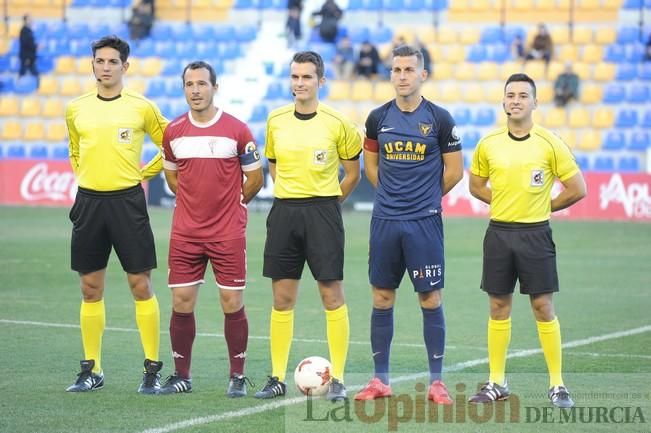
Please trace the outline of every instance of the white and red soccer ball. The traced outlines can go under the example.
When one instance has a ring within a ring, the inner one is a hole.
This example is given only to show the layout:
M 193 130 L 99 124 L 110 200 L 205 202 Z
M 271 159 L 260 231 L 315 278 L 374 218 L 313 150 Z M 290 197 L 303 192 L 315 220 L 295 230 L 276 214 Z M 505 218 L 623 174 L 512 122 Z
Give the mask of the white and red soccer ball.
M 294 373 L 294 380 L 297 387 L 304 395 L 311 396 L 321 396 L 327 393 L 331 378 L 331 374 L 332 368 L 331 364 L 328 360 L 318 356 L 312 356 L 302 360 L 297 366 Z

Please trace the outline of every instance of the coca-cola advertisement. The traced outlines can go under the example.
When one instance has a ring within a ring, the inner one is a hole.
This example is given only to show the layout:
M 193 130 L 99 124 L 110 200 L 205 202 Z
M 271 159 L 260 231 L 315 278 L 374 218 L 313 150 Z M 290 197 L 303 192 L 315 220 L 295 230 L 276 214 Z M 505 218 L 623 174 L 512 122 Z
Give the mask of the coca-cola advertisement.
M 10 204 L 60 206 L 71 206 L 74 201 L 77 189 L 77 185 L 74 174 L 68 161 L 48 160 L 0 160 L 0 204 Z

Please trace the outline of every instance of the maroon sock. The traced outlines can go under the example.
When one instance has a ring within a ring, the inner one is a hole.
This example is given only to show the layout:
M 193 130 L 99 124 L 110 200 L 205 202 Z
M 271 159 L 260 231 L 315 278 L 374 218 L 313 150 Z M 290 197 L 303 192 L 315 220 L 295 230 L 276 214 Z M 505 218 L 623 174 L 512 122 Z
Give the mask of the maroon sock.
M 170 333 L 172 350 L 176 373 L 181 377 L 187 379 L 191 378 L 190 372 L 192 348 L 196 333 L 196 329 L 194 313 L 180 313 L 173 310 L 170 322 Z
M 224 323 L 224 333 L 228 348 L 230 364 L 230 375 L 237 374 L 244 374 L 244 366 L 246 355 L 248 336 L 248 322 L 244 307 L 238 311 L 233 313 L 224 313 L 225 318 Z

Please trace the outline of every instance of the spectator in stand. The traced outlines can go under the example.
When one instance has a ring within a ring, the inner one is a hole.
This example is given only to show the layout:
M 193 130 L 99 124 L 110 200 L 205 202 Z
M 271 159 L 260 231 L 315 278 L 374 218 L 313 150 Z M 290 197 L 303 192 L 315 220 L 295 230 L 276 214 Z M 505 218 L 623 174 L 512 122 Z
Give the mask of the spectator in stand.
M 651 32 L 647 41 L 645 45 L 642 61 L 647 62 L 651 61 Z
M 381 63 L 379 54 L 375 46 L 369 41 L 364 41 L 360 49 L 358 61 L 356 65 L 356 72 L 358 76 L 362 76 L 368 78 L 373 78 L 377 75 L 380 63 Z
M 36 66 L 37 50 L 37 46 L 34 33 L 31 27 L 31 18 L 29 14 L 25 14 L 23 17 L 24 24 L 20 31 L 19 40 L 19 52 L 20 64 L 19 77 L 22 77 L 28 70 L 36 79 L 38 84 L 39 78 L 38 70 Z
M 554 99 L 556 107 L 564 107 L 573 99 L 578 99 L 579 91 L 579 76 L 573 71 L 571 62 L 567 62 L 565 66 L 565 70 L 557 77 L 554 86 L 554 91 L 555 95 Z
M 337 45 L 335 57 L 333 61 L 336 71 L 337 79 L 347 80 L 351 79 L 355 68 L 355 62 L 354 51 L 349 37 L 345 36 L 344 35 Z
M 512 53 L 514 60 L 525 60 L 525 49 L 523 40 L 521 35 L 517 34 L 512 41 L 511 46 Z
M 545 24 L 541 23 L 538 26 L 538 32 L 534 37 L 531 47 L 525 58 L 525 61 L 532 60 L 544 60 L 546 68 L 547 67 L 551 59 L 553 51 L 553 42 Z
M 296 42 L 302 38 L 301 24 L 301 15 L 303 8 L 303 0 L 289 0 L 287 5 L 288 15 L 286 23 L 287 39 L 288 47 L 293 47 Z
M 321 16 L 321 21 L 319 25 L 319 34 L 322 40 L 326 42 L 335 43 L 338 32 L 338 21 L 343 17 L 343 12 L 340 7 L 336 4 L 335 0 L 326 0 L 319 11 L 313 12 L 312 16 Z
M 132 9 L 132 15 L 128 23 L 130 38 L 135 41 L 138 41 L 149 37 L 154 20 L 153 9 L 153 3 L 144 0 L 137 3 Z

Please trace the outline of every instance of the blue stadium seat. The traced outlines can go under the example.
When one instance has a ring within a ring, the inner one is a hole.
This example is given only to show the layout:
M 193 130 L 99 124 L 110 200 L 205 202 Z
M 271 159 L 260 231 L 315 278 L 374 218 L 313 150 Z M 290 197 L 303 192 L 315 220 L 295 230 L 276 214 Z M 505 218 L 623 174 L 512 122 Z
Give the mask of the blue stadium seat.
M 634 104 L 645 104 L 651 101 L 651 88 L 647 85 L 632 85 L 629 90 L 627 102 Z
M 155 44 L 154 39 L 145 39 L 132 44 L 131 43 L 132 51 L 132 55 L 139 57 L 151 57 L 156 55 Z
M 615 167 L 614 160 L 612 156 L 601 155 L 596 157 L 594 161 L 593 167 L 592 167 L 594 171 L 598 171 L 605 172 L 614 171 Z
M 159 100 L 155 101 L 164 117 L 171 120 L 175 117 L 175 113 L 173 113 L 171 106 L 171 105 L 167 100 L 163 100 L 159 99 Z
M 370 40 L 370 30 L 366 27 L 354 27 L 349 29 L 349 37 L 352 44 L 361 44 L 362 42 Z
M 34 159 L 46 159 L 48 156 L 48 150 L 47 146 L 41 145 L 35 145 L 30 147 L 29 152 L 29 158 Z
M 457 107 L 453 112 L 453 116 L 455 123 L 459 126 L 465 126 L 471 123 L 471 112 L 469 108 L 465 107 Z
M 236 0 L 234 7 L 236 9 L 249 9 L 253 8 L 253 1 L 251 0 Z
M 392 30 L 388 27 L 379 27 L 377 28 L 373 28 L 370 32 L 370 42 L 374 44 L 381 44 L 386 43 L 391 41 L 393 34 Z
M 639 65 L 638 71 L 638 75 L 637 75 L 639 80 L 651 81 L 651 62 L 644 62 Z
M 172 27 L 172 37 L 177 41 L 191 41 L 193 37 L 192 27 L 189 25 L 176 25 Z M 168 39 L 170 36 L 168 34 Z
M 0 56 L 0 74 L 11 71 L 10 70 L 10 55 L 2 55 L 4 56 Z M 4 79 L 6 77 L 0 77 L 0 80 Z
M 629 45 L 626 56 L 626 61 L 634 63 L 640 62 L 643 60 L 645 49 L 644 44 L 639 43 Z
M 254 133 L 254 138 L 255 142 L 258 147 L 264 146 L 265 142 L 265 128 L 263 127 L 261 128 L 257 128 Z
M 481 133 L 477 130 L 472 129 L 464 132 L 461 137 L 462 145 L 463 149 L 474 149 L 479 141 L 481 137 Z
M 624 85 L 617 83 L 611 83 L 606 86 L 603 93 L 603 102 L 609 104 L 620 104 L 625 100 L 626 96 L 626 89 Z
M 473 122 L 474 125 L 479 126 L 490 126 L 495 124 L 496 118 L 495 111 L 493 108 L 485 107 L 477 109 Z
M 426 5 L 425 0 L 406 0 L 405 3 L 405 9 L 409 11 L 416 12 L 423 11 L 421 10 L 426 10 Z
M 107 24 L 95 24 L 88 27 L 88 31 L 85 35 L 90 38 L 94 40 L 100 39 L 102 37 L 109 34 L 113 34 L 115 31 Z
M 164 61 L 162 75 L 167 76 L 179 76 L 182 72 L 185 65 L 178 61 L 174 59 L 168 59 Z
M 183 83 L 181 79 L 176 77 L 170 80 L 166 80 L 165 89 L 165 96 L 169 98 L 179 98 L 183 97 Z M 177 76 L 180 77 L 181 73 L 180 71 Z M 180 66 L 183 67 L 185 66 Z
M 141 161 L 143 162 L 147 162 L 154 158 L 159 151 L 157 148 L 153 147 L 144 147 L 143 150 L 141 157 Z
M 637 151 L 645 151 L 651 147 L 651 134 L 647 131 L 635 131 L 631 136 L 629 144 L 627 148 L 628 150 Z
M 630 81 L 636 79 L 637 75 L 637 65 L 630 63 L 622 63 L 617 66 L 616 80 L 623 81 Z
M 39 73 L 44 74 L 48 73 L 52 71 L 54 67 L 54 59 L 52 56 L 44 55 L 39 55 L 36 62 Z
M 490 50 L 488 51 L 488 55 L 487 60 L 492 61 L 498 63 L 503 63 L 507 61 L 511 60 L 512 55 L 511 50 L 509 46 L 505 44 L 497 44 L 492 46 Z
M 13 92 L 14 90 L 14 77 L 9 75 L 3 75 L 5 76 L 0 75 L 0 93 L 6 93 Z
M 641 169 L 640 159 L 634 156 L 628 157 L 621 157 L 618 162 L 617 170 L 621 172 L 639 172 Z
M 478 63 L 486 60 L 486 50 L 487 52 L 486 46 L 482 45 L 474 45 L 469 48 L 466 61 L 471 62 Z
M 642 115 L 642 120 L 640 126 L 644 128 L 647 128 L 651 129 L 651 109 L 647 109 Z
M 144 95 L 150 98 L 155 98 L 164 97 L 166 94 L 166 83 L 164 79 L 159 79 L 155 78 L 148 81 L 146 90 Z
M 240 45 L 236 43 L 221 43 L 219 52 L 221 59 L 226 60 L 231 60 L 240 57 L 241 53 L 240 49 L 241 49 Z
M 619 29 L 617 36 L 617 43 L 624 44 L 628 44 L 633 43 L 638 41 L 639 37 L 639 29 L 635 27 L 623 27 Z
M 643 2 L 642 0 L 625 0 L 623 5 L 623 9 L 633 9 L 637 10 L 642 6 Z
M 21 94 L 28 94 L 36 91 L 37 87 L 37 83 L 36 78 L 31 75 L 25 75 L 18 78 L 14 83 L 14 92 Z
M 431 6 L 429 9 L 433 11 L 440 11 L 447 10 L 449 7 L 449 0 L 431 0 Z
M 6 158 L 9 159 L 22 159 L 26 157 L 26 150 L 23 144 L 11 144 L 6 150 Z
M 489 26 L 484 28 L 481 32 L 480 43 L 485 44 L 494 44 L 503 42 L 503 33 L 501 28 L 496 26 Z
M 575 160 L 581 171 L 586 171 L 590 169 L 589 161 L 588 157 L 584 155 L 575 155 Z
M 527 40 L 526 39 L 526 30 L 521 27 L 518 26 L 514 27 L 505 27 L 503 37 L 503 42 L 508 45 L 512 43 L 516 36 L 520 36 L 523 41 Z
M 238 42 L 243 43 L 250 42 L 256 39 L 257 34 L 257 30 L 255 26 L 251 25 L 243 25 L 235 27 L 235 37 Z
M 172 25 L 165 23 L 159 22 L 155 23 L 150 33 L 150 37 L 157 41 L 165 41 L 169 42 L 172 32 Z
M 52 149 L 51 155 L 51 159 L 64 160 L 69 158 L 69 150 L 68 146 L 57 146 Z
M 364 8 L 364 4 L 363 0 L 349 0 L 348 4 L 347 11 L 356 11 L 363 10 Z
M 613 130 L 606 132 L 602 142 L 602 150 L 619 151 L 626 147 L 626 137 L 623 131 L 619 130 Z
M 624 45 L 614 44 L 607 47 L 604 57 L 604 61 L 609 62 L 616 63 L 620 63 L 625 61 L 626 55 L 626 49 Z
M 273 82 L 268 85 L 267 91 L 264 98 L 266 100 L 271 100 L 282 99 L 284 95 L 284 91 L 285 87 L 282 83 L 278 82 Z
M 617 113 L 615 120 L 615 126 L 619 128 L 629 128 L 637 126 L 638 120 L 638 114 L 637 110 L 633 109 L 620 109 Z
M 403 10 L 406 8 L 404 0 L 383 0 L 383 6 L 385 11 L 390 12 L 398 12 Z
M 250 116 L 249 122 L 262 122 L 266 121 L 268 114 L 268 109 L 266 105 L 262 104 L 255 106 L 252 111 L 251 118 Z
M 377 11 L 382 10 L 383 7 L 382 0 L 365 0 L 365 8 L 370 11 Z

